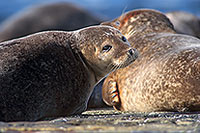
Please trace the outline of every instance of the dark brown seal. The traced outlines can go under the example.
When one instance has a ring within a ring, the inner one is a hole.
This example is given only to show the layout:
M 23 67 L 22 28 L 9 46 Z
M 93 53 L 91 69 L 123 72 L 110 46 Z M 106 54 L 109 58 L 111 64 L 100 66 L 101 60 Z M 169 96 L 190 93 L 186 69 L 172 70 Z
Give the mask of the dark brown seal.
M 0 25 L 0 42 L 7 40 L 18 38 L 23 36 L 41 31 L 54 30 L 63 30 L 68 31 L 75 30 L 91 25 L 99 24 L 101 22 L 99 18 L 97 18 L 91 14 L 87 11 L 77 6 L 64 2 L 59 2 L 55 3 L 45 4 L 28 8 L 12 16 L 5 21 Z
M 166 13 L 166 15 L 170 20 L 174 26 L 175 29 L 177 33 L 186 34 L 198 37 L 199 39 L 200 37 L 200 19 L 196 16 L 190 13 L 181 11 L 173 11 L 175 12 L 170 12 Z
M 0 43 L 0 121 L 33 121 L 49 117 L 57 117 L 82 113 L 86 108 L 87 102 L 95 84 L 108 73 L 119 68 L 126 66 L 135 60 L 137 56 L 137 52 L 133 49 L 125 38 L 118 30 L 109 26 L 94 26 L 71 32 L 57 31 L 42 32 L 18 39 Z
M 200 40 L 194 37 L 181 34 L 176 34 L 170 21 L 165 15 L 157 11 L 145 9 L 147 10 L 136 10 L 128 12 L 116 19 L 110 22 L 104 23 L 104 25 L 110 25 L 118 29 L 126 36 L 128 40 L 140 53 L 139 58 L 132 64 L 127 67 L 111 73 L 104 82 L 103 89 L 103 97 L 105 102 L 119 110 L 126 111 L 144 112 L 161 111 L 200 111 Z

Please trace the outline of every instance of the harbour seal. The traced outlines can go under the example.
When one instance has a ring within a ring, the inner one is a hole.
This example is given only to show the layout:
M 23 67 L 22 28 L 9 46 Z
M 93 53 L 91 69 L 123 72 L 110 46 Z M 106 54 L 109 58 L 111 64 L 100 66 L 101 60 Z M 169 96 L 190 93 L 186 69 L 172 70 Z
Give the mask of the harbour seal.
M 59 31 L 53 31 L 37 33 L 26 37 L 5 42 L 0 43 L 0 113 L 0 121 L 34 121 L 49 117 L 58 117 L 75 114 L 79 114 L 86 109 L 87 102 L 95 84 L 108 73 L 119 68 L 126 66 L 135 60 L 137 56 L 137 51 L 133 49 L 123 35 L 116 29 L 109 26 L 94 26 L 71 32 Z
M 0 42 L 25 36 L 34 33 L 42 31 L 53 30 L 59 30 L 70 31 L 79 29 L 88 26 L 100 24 L 102 21 L 101 19 L 94 16 L 84 9 L 82 9 L 82 8 L 66 2 L 55 2 L 57 3 L 44 4 L 40 5 L 32 6 L 17 13 L 10 17 L 6 20 L 0 25 Z
M 174 26 L 175 29 L 177 33 L 185 34 L 194 36 L 200 38 L 200 19 L 196 16 L 190 13 L 185 12 L 181 11 L 173 11 L 175 12 L 170 12 L 166 13 L 166 15 L 170 20 Z
M 163 14 L 154 10 L 142 9 L 140 10 L 134 10 L 126 13 L 112 21 L 103 23 L 103 25 L 110 25 L 120 30 L 125 35 L 132 46 L 138 50 L 140 54 L 138 59 L 133 63 L 127 67 L 113 72 L 105 79 L 102 90 L 103 98 L 108 105 L 114 106 L 115 109 L 123 111 L 145 112 L 160 111 L 200 111 L 200 39 L 191 36 L 175 33 L 173 26 L 167 17 Z

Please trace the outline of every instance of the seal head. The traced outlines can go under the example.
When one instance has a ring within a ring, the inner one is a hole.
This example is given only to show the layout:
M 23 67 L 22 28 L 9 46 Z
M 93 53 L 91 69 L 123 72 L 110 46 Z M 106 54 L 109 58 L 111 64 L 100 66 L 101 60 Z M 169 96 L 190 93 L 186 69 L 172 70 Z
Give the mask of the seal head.
M 108 27 L 110 28 L 103 26 L 100 31 L 100 29 L 96 29 L 91 32 L 89 27 L 85 30 L 78 31 L 78 34 L 75 33 L 76 38 L 78 38 L 79 49 L 84 56 L 88 63 L 99 77 L 103 77 L 108 73 L 119 68 L 124 67 L 125 67 L 133 61 L 138 57 L 138 53 L 137 50 L 130 47 L 130 43 L 127 40 L 121 33 L 121 32 L 115 29 L 112 29 L 112 27 Z M 127 49 L 123 51 L 120 50 L 123 49 Z
M 160 12 L 155 10 L 143 9 L 138 9 L 140 10 L 136 10 L 130 11 L 111 21 L 101 23 L 101 25 L 108 25 L 116 28 L 120 30 L 123 35 L 128 39 L 133 35 L 136 37 L 143 34 L 148 33 L 157 32 L 155 33 L 162 32 L 173 32 L 174 28 L 172 23 L 170 21 L 165 15 Z

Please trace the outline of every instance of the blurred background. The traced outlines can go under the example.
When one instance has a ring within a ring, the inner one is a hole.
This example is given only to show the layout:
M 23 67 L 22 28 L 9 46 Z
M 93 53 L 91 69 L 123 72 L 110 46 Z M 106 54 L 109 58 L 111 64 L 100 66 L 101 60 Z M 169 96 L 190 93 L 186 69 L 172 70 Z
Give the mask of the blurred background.
M 93 14 L 97 15 L 102 16 L 108 19 L 112 19 L 121 15 L 123 12 L 139 8 L 151 8 L 159 10 L 163 12 L 175 11 L 177 10 L 186 11 L 194 14 L 195 15 L 200 16 L 200 0 L 1 0 L 0 3 L 0 10 L 1 8 L 0 15 L 0 22 L 19 11 L 32 5 L 36 5 L 53 2 L 64 1 L 76 4 L 77 5 L 86 9 Z
M 0 42 L 21 37 L 34 33 L 42 31 L 53 30 L 62 30 L 67 31 L 76 30 L 88 26 L 93 25 L 97 25 L 104 21 L 107 21 L 118 17 L 124 13 L 133 9 L 146 8 L 155 9 L 160 11 L 164 13 L 175 11 L 182 11 L 181 13 L 177 13 L 167 14 L 167 15 L 173 24 L 177 33 L 189 34 L 200 38 L 200 0 L 1 0 L 0 3 Z

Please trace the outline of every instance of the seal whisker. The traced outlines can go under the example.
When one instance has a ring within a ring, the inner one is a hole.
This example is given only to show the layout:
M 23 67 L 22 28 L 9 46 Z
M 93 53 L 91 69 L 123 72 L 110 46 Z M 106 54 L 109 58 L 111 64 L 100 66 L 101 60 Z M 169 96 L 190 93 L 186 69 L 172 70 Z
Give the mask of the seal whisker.
M 112 70 L 112 71 L 116 71 L 118 67 L 118 65 L 114 65 L 113 69 Z
M 123 63 L 122 62 L 119 64 L 115 65 L 115 67 L 113 71 L 115 71 L 120 68 L 121 68 L 121 67 Z
M 107 67 L 109 69 L 110 67 L 110 71 L 113 66 L 112 62 L 110 63 L 109 64 Z
M 129 38 L 130 37 L 139 32 L 141 32 L 147 27 L 145 26 L 141 26 L 143 27 L 139 27 L 141 28 L 136 30 L 134 29 L 132 29 L 127 35 L 129 36 L 126 36 L 128 40 Z
M 114 66 L 111 62 L 107 67 L 108 70 L 112 71 L 112 70 Z
M 127 8 L 127 4 L 123 9 L 121 15 L 124 15 Z
M 128 34 L 130 36 L 126 38 L 128 38 L 136 33 L 136 30 L 132 29 Z
M 122 68 L 120 67 L 124 64 L 122 62 L 118 65 L 117 66 L 116 70 L 120 68 Z
M 117 65 L 113 65 L 111 69 L 111 71 L 114 71 L 116 66 Z
M 125 65 L 125 63 L 121 63 L 119 67 L 119 68 L 123 68 Z M 127 59 L 126 58 L 126 60 L 127 60 Z

